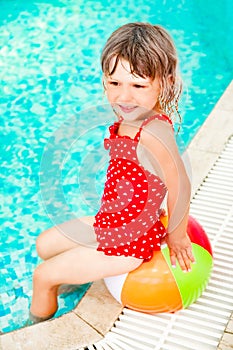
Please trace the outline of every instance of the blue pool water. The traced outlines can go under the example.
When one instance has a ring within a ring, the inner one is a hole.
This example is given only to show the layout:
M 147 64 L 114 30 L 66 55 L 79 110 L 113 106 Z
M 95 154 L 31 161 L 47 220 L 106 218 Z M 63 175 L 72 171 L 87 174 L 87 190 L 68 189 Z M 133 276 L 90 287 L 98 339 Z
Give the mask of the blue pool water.
M 233 69 L 233 55 L 232 44 L 233 28 L 231 23 L 232 1 L 172 0 L 162 1 L 142 0 L 114 1 L 110 0 L 94 1 L 87 0 L 25 1 L 2 0 L 0 15 L 0 131 L 1 162 L 0 183 L 1 192 L 0 213 L 1 232 L 0 249 L 1 254 L 0 261 L 1 274 L 0 279 L 0 302 L 1 332 L 7 332 L 22 327 L 27 318 L 31 295 L 32 272 L 39 261 L 35 249 L 35 240 L 40 232 L 57 223 L 76 216 L 94 214 L 97 208 L 103 182 L 103 171 L 106 160 L 104 154 L 95 151 L 99 147 L 107 125 L 111 122 L 102 92 L 99 59 L 100 52 L 109 34 L 117 27 L 130 21 L 146 21 L 163 25 L 168 29 L 174 38 L 179 54 L 184 87 L 181 109 L 183 124 L 180 136 L 187 146 L 231 80 Z M 61 296 L 60 301 L 59 315 L 72 309 L 85 292 L 89 285 L 85 285 L 76 292 Z M 84 167 L 84 160 L 88 160 Z M 93 170 L 95 178 L 93 182 Z

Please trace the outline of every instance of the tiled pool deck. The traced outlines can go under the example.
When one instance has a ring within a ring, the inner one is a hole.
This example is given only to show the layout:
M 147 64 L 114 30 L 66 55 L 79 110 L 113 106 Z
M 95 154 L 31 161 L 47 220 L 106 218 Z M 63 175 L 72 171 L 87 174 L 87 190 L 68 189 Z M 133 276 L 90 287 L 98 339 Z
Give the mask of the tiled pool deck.
M 56 319 L 9 333 L 0 336 L 0 350 L 76 350 L 99 341 L 107 332 L 111 327 L 123 309 L 109 294 L 102 280 L 93 284 L 76 308 L 71 312 Z M 188 156 L 190 160 L 192 168 L 192 174 L 193 194 L 194 194 L 221 152 L 227 140 L 233 133 L 233 80 L 198 133 L 191 143 L 188 148 Z M 233 349 L 233 314 L 232 314 L 219 345 L 217 350 L 226 350 Z

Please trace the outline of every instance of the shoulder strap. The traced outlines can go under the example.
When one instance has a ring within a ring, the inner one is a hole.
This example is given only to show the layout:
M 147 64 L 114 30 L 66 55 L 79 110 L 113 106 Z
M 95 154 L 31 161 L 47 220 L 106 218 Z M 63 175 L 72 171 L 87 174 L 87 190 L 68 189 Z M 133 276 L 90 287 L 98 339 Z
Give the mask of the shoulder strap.
M 168 116 L 161 114 L 157 114 L 155 115 L 154 115 L 145 119 L 141 125 L 139 129 L 139 130 L 135 136 L 134 140 L 137 141 L 139 141 L 141 133 L 142 130 L 144 126 L 148 124 L 152 121 L 157 119 L 158 120 L 164 121 L 167 122 L 172 125 L 173 128 L 173 124 L 171 120 Z

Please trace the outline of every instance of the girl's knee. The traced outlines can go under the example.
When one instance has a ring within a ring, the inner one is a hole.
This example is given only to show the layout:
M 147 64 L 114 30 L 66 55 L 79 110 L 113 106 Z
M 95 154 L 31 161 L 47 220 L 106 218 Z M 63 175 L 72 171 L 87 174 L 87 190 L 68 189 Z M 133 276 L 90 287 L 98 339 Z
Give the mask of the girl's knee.
M 44 268 L 43 262 L 42 264 L 38 265 L 35 269 L 33 275 L 33 283 L 38 285 L 39 284 L 43 284 L 47 282 L 49 276 L 47 276 L 47 274 Z
M 36 243 L 36 247 L 37 253 L 40 258 L 44 260 L 46 260 L 51 257 L 51 249 L 53 246 L 52 237 L 55 233 L 55 228 L 51 228 L 41 233 L 37 238 Z
M 46 263 L 47 262 L 44 262 L 37 266 L 35 270 L 34 271 L 33 278 L 33 282 L 34 286 L 41 286 L 41 288 L 51 289 L 52 288 L 57 287 L 54 285 L 53 276 Z
M 77 247 L 77 244 L 70 239 L 63 235 L 61 231 L 56 227 L 53 227 L 41 233 L 38 237 L 36 242 L 36 246 L 37 252 L 40 258 L 44 259 L 42 260 L 47 260 L 53 257 L 70 249 Z

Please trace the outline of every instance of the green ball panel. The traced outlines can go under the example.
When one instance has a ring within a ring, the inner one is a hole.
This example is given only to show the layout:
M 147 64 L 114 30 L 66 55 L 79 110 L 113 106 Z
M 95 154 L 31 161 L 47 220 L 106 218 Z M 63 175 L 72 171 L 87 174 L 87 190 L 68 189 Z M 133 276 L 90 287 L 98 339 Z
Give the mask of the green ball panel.
M 209 252 L 200 246 L 196 244 L 192 243 L 194 258 L 195 256 L 196 263 L 192 264 L 191 271 L 186 273 L 182 271 L 177 261 L 176 269 L 171 266 L 169 251 L 168 247 L 164 248 L 162 252 L 172 273 L 174 277 L 180 292 L 183 304 L 183 308 L 187 307 L 194 302 L 203 292 L 207 285 L 211 272 L 213 264 L 213 259 Z

